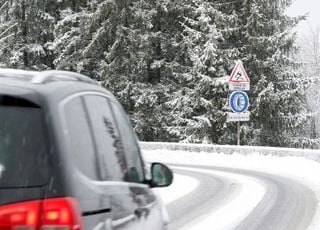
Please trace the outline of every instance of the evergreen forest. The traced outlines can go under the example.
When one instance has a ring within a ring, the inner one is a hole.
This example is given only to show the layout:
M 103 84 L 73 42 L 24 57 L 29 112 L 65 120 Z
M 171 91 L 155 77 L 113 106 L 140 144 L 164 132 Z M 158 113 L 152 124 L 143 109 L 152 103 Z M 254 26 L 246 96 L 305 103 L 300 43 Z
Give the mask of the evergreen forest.
M 298 50 L 297 37 L 293 29 L 305 17 L 289 17 L 284 12 L 290 5 L 292 0 L 0 0 L 0 67 L 41 71 L 55 69 L 79 72 L 92 78 L 115 95 L 124 107 L 140 140 L 151 141 L 220 144 L 236 144 L 236 123 L 227 121 L 229 91 L 227 82 L 236 62 L 241 59 L 251 81 L 251 87 L 248 93 L 250 100 L 250 121 L 241 123 L 241 141 L 243 145 L 279 146 L 284 147 L 319 148 L 319 138 L 314 133 L 314 116 L 306 107 L 306 92 L 313 79 L 300 71 L 301 63 L 293 57 Z

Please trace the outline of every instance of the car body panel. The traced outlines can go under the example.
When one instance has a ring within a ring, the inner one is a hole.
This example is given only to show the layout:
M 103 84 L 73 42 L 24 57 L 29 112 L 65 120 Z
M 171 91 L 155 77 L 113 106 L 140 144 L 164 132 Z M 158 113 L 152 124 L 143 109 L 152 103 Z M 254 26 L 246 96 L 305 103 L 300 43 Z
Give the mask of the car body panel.
M 70 127 L 64 109 L 73 98 L 79 99 L 86 95 L 93 95 L 105 98 L 109 104 L 119 106 L 120 114 L 124 114 L 119 103 L 110 92 L 97 85 L 75 80 L 51 81 L 41 84 L 35 84 L 27 79 L 33 76 L 40 76 L 38 72 L 14 71 L 2 79 L 5 74 L 5 69 L 0 74 L 0 95 L 10 95 L 28 100 L 39 105 L 43 113 L 43 121 L 47 149 L 46 176 L 45 182 L 40 186 L 35 186 L 31 188 L 0 188 L 0 205 L 24 201 L 60 197 L 75 197 L 79 203 L 82 215 L 82 220 L 85 230 L 132 230 L 136 229 L 143 230 L 157 230 L 164 229 L 166 225 L 163 214 L 163 207 L 145 179 L 140 182 L 98 180 L 90 178 L 81 171 L 75 163 L 78 159 L 72 153 L 72 144 L 70 140 Z M 84 141 L 88 137 L 92 138 L 93 142 L 86 141 L 86 144 L 91 145 L 94 151 L 98 151 L 95 145 L 98 140 L 90 120 L 89 112 L 85 111 L 89 119 L 86 123 L 91 131 L 77 133 Z M 118 126 L 114 126 L 106 135 L 119 135 L 121 139 L 121 133 Z M 77 112 L 69 109 L 75 119 L 70 120 L 76 124 Z M 76 109 L 81 110 L 81 106 L 86 110 L 86 102 Z M 101 158 L 95 167 L 100 168 Z M 112 115 L 116 124 L 118 118 Z M 112 155 L 112 150 L 104 152 Z M 145 166 L 141 158 L 141 167 Z M 84 123 L 79 121 L 79 127 Z M 100 151 L 97 156 L 102 157 Z M 65 73 L 59 72 L 60 76 Z M 83 137 L 80 135 L 88 135 Z

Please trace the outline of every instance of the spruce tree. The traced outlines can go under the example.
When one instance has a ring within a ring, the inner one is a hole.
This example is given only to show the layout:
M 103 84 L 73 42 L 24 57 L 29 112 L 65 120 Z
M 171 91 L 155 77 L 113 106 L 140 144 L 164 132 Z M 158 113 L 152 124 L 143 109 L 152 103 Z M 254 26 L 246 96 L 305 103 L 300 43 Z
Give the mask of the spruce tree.
M 53 68 L 53 59 L 52 54 L 46 47 L 46 43 L 53 40 L 53 26 L 55 22 L 54 17 L 47 12 L 49 4 L 53 7 L 49 1 L 32 0 L 28 1 L 24 0 L 13 0 L 11 1 L 2 1 L 2 11 L 5 11 L 5 17 L 2 17 L 3 27 L 0 38 L 3 42 L 2 43 L 1 51 L 3 55 L 1 58 L 2 65 L 6 67 L 29 69 L 36 69 L 34 70 Z
M 56 69 L 60 69 L 78 72 L 82 72 L 90 76 L 91 76 L 91 73 L 87 71 L 85 73 L 85 68 L 83 63 L 85 63 L 85 59 L 83 54 L 83 50 L 90 41 L 91 37 L 87 37 L 87 32 L 88 28 L 87 25 L 89 22 L 89 16 L 91 13 L 89 5 L 87 1 L 83 0 L 79 1 L 69 0 L 65 0 L 59 3 L 58 12 L 54 29 L 54 39 L 49 45 L 50 49 L 54 54 L 55 58 L 54 63 Z
M 180 1 L 162 0 L 122 0 L 116 1 L 90 0 L 0 0 L 0 67 L 8 67 L 41 70 L 54 68 L 80 72 L 98 80 L 100 84 L 113 92 L 124 106 L 132 121 L 135 129 L 142 140 L 182 141 L 187 142 L 230 144 L 235 142 L 235 124 L 226 122 L 228 91 L 226 81 L 237 60 L 242 60 L 251 80 L 250 100 L 251 121 L 242 124 L 242 136 L 243 144 L 295 146 L 302 143 L 308 144 L 308 134 L 304 128 L 310 117 L 305 108 L 304 88 L 306 84 L 296 69 L 296 65 L 290 58 L 295 49 L 295 36 L 291 29 L 302 19 L 285 16 L 284 11 L 291 4 L 291 0 L 249 0 L 241 1 L 227 0 L 184 0 Z
M 232 26 L 228 28 L 220 28 L 223 32 L 225 39 L 226 52 L 230 52 L 230 57 L 239 59 L 243 61 L 251 81 L 252 89 L 249 93 L 251 102 L 251 122 L 244 125 L 246 127 L 243 135 L 247 137 L 244 142 L 247 144 L 254 144 L 276 146 L 295 146 L 302 135 L 299 131 L 307 120 L 306 111 L 304 105 L 304 83 L 295 67 L 295 63 L 290 59 L 295 50 L 295 35 L 292 30 L 302 18 L 290 18 L 284 14 L 285 9 L 291 4 L 291 0 L 263 0 L 259 1 L 255 0 L 248 0 L 243 2 L 220 2 L 219 8 L 223 13 L 231 15 L 229 20 Z
M 168 13 L 167 9 L 171 9 L 167 5 L 171 1 L 123 1 L 121 4 L 109 3 L 110 5 L 105 7 L 101 7 L 97 10 L 95 18 L 101 18 L 102 24 L 95 24 L 95 30 L 101 32 L 103 36 L 97 36 L 94 44 L 88 49 L 89 53 L 96 52 L 101 54 L 101 50 L 103 50 L 103 56 L 100 61 L 97 76 L 102 85 L 111 90 L 118 98 L 133 121 L 134 127 L 139 136 L 143 140 L 169 140 L 165 133 L 165 110 L 164 106 L 169 88 L 169 86 L 166 82 L 165 53 L 164 48 L 168 42 L 163 31 L 166 27 L 165 18 Z
M 172 34 L 176 45 L 175 52 L 175 56 L 173 60 L 172 77 L 176 81 L 175 90 L 171 96 L 171 100 L 166 103 L 171 110 L 170 115 L 170 123 L 169 132 L 177 135 L 180 141 L 188 142 L 207 143 L 216 143 L 219 139 L 220 134 L 223 133 L 224 127 L 220 125 L 225 119 L 225 112 L 223 109 L 226 99 L 224 95 L 225 87 L 221 79 L 226 74 L 222 67 L 223 60 L 218 49 L 219 41 L 223 39 L 221 34 L 216 27 L 216 18 L 220 16 L 211 3 L 204 1 L 194 1 L 189 5 L 181 4 L 176 7 L 183 13 L 183 17 L 179 16 L 180 23 L 181 27 Z

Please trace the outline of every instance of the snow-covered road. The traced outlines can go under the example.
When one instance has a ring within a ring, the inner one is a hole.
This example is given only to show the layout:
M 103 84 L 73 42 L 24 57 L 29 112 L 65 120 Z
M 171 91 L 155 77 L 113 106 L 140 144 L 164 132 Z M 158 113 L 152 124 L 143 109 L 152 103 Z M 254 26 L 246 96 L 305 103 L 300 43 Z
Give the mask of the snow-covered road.
M 320 174 L 320 165 L 315 162 L 298 158 L 287 157 L 289 158 L 258 156 L 223 155 L 199 153 L 195 154 L 187 152 L 149 151 L 145 154 L 148 161 L 161 161 L 170 163 L 177 175 L 175 183 L 171 187 L 158 190 L 167 206 L 172 223 L 171 229 L 196 230 L 215 229 L 264 230 L 268 229 L 272 230 L 319 229 L 320 224 L 318 203 L 320 191 L 320 182 L 317 181 Z

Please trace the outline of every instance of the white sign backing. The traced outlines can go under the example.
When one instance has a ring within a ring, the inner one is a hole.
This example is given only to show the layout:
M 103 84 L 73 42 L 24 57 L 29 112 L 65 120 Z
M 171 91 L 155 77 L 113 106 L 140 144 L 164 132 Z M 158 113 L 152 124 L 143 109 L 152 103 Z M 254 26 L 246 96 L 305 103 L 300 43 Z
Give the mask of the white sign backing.
M 245 121 L 249 121 L 250 119 L 250 112 L 246 112 L 244 113 L 228 113 L 227 122 Z
M 229 80 L 228 85 L 229 83 L 229 89 L 232 90 L 241 90 L 246 91 L 250 89 L 250 80 L 245 70 L 241 61 L 238 61 L 231 74 Z

